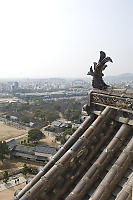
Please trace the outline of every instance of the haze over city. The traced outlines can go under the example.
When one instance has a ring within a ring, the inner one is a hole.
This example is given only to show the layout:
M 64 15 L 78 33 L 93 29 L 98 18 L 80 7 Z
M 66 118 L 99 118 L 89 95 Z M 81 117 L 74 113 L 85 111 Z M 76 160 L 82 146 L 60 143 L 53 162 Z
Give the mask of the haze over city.
M 43 1 L 25 0 L 21 1 L 13 0 L 0 1 L 0 25 L 1 29 L 0 34 L 0 78 L 29 78 L 62 77 L 87 77 L 87 73 L 91 64 L 99 59 L 99 51 L 103 50 L 112 58 L 113 62 L 108 64 L 108 67 L 105 72 L 105 75 L 115 75 L 123 73 L 133 73 L 132 61 L 133 43 L 133 28 L 132 24 L 133 14 L 133 2 L 129 0 L 126 1 L 122 0 L 102 1 L 94 0 L 48 0 Z

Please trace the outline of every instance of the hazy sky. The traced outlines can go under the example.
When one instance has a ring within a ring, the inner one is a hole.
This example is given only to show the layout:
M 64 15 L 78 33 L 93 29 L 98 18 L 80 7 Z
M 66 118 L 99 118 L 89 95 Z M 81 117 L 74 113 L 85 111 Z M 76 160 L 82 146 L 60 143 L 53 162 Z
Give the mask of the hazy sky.
M 50 77 L 86 77 L 92 62 L 97 61 L 99 57 L 99 51 L 103 50 L 113 59 L 113 63 L 108 63 L 108 69 L 105 70 L 105 75 L 114 75 L 124 73 L 133 73 L 133 0 L 1 0 L 0 5 L 0 78 L 10 78 L 23 77 L 27 78 Z

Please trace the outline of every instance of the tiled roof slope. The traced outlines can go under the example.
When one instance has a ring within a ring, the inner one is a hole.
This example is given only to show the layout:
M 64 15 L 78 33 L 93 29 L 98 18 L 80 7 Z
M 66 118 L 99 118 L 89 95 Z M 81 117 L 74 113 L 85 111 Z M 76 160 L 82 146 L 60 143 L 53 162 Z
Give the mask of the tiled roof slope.
M 59 151 L 55 155 L 52 159 L 44 168 L 18 195 L 15 199 L 28 200 L 102 200 L 131 200 L 133 179 L 133 102 L 132 94 L 126 94 L 119 90 L 115 93 L 115 91 L 111 91 L 103 92 L 94 90 L 90 92 L 88 105 L 84 109 L 89 115 L 83 123 L 78 129 Z

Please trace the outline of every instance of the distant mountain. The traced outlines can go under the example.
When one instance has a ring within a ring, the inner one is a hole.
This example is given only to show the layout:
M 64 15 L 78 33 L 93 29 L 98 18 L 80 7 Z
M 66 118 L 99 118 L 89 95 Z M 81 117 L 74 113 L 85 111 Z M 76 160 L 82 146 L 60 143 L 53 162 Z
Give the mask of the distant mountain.
M 110 80 L 114 80 L 127 81 L 133 81 L 133 74 L 129 73 L 125 73 L 123 74 L 122 74 L 114 76 L 108 76 L 104 77 L 104 79 L 109 81 Z

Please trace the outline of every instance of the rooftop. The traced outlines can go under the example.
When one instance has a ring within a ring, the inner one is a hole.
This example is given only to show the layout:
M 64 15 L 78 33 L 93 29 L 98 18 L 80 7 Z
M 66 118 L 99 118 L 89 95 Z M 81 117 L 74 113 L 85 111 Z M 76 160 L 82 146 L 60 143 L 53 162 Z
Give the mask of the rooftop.
M 27 200 L 81 200 L 130 200 L 132 194 L 133 172 L 133 91 L 126 90 L 110 89 L 106 91 L 93 89 L 89 94 L 88 104 L 83 109 L 87 114 L 86 119 L 85 120 L 64 145 L 53 157 L 27 186 L 26 185 L 14 199 Z
M 54 155 L 56 153 L 56 149 L 53 147 L 47 146 L 49 145 L 45 146 L 33 146 L 35 147 L 29 146 L 19 145 L 17 144 L 14 149 L 15 152 L 20 152 L 28 154 L 35 154 L 35 152 L 49 154 Z

